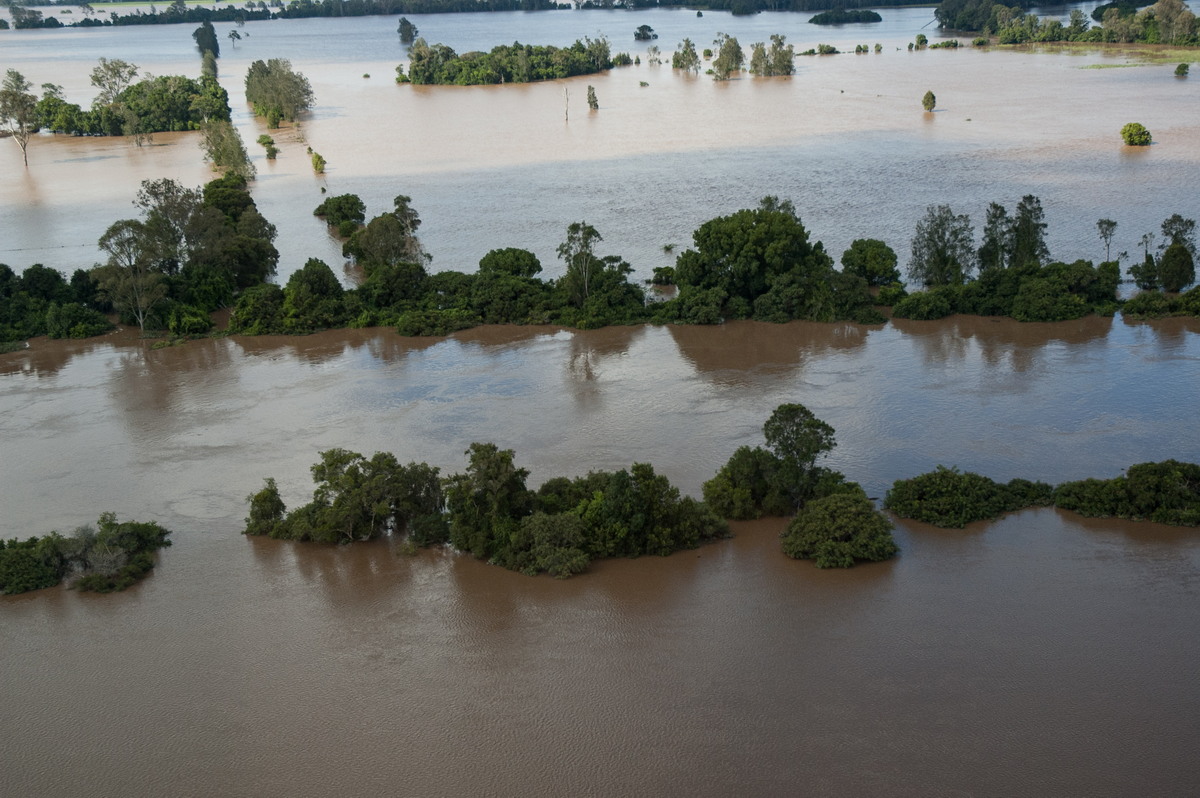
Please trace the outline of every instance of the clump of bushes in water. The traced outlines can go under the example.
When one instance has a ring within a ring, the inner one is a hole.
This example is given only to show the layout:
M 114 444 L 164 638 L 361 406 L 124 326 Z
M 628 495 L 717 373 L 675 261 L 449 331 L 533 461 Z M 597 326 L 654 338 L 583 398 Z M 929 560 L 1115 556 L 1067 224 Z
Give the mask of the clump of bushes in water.
M 1107 480 L 1089 479 L 1061 484 L 1055 491 L 1055 502 L 1058 507 L 1094 517 L 1115 517 L 1133 520 L 1148 520 L 1172 525 L 1200 526 L 1200 465 L 1172 460 L 1156 463 L 1144 463 L 1131 466 L 1123 476 Z
M 170 545 L 170 531 L 155 523 L 119 522 L 113 513 L 104 513 L 99 517 L 96 528 L 82 525 L 67 536 L 54 532 L 42 537 L 32 537 L 26 540 L 0 540 L 0 593 L 11 594 L 51 587 L 66 579 L 78 590 L 104 593 L 124 590 L 145 576 L 153 567 L 153 552 Z
M 314 211 L 314 215 L 323 218 L 330 227 L 336 229 L 339 237 L 348 238 L 355 232 L 364 225 L 366 208 L 361 198 L 353 194 L 343 194 L 326 198 Z
M 784 554 L 797 559 L 813 559 L 817 567 L 849 567 L 858 561 L 878 561 L 890 558 L 899 551 L 890 534 L 892 527 L 888 520 L 875 510 L 862 488 L 838 472 L 815 465 L 817 460 L 835 447 L 834 429 L 814 416 L 803 404 L 785 404 L 777 408 L 763 426 L 766 447 L 741 447 L 703 488 L 704 501 L 719 515 L 737 520 L 796 514 L 781 537 Z
M 1052 505 L 1088 516 L 1146 520 L 1175 525 L 1200 526 L 1200 465 L 1172 460 L 1131 466 L 1123 476 L 1108 480 L 1090 479 L 1064 483 L 1056 487 L 1043 483 L 1017 479 L 1001 484 L 981 475 L 938 466 L 934 471 L 909 479 L 897 480 L 886 495 L 884 507 L 897 515 L 944 527 L 960 528 L 971 522 L 995 518 L 1005 513 L 1032 507 Z
M 1121 135 L 1125 144 L 1132 146 L 1149 146 L 1152 142 L 1152 138 L 1150 133 L 1141 123 L 1131 122 L 1123 126 L 1121 130 Z
M 410 546 L 450 545 L 477 557 L 529 575 L 545 572 L 561 579 L 584 570 L 592 559 L 669 553 L 728 535 L 727 525 L 702 503 L 684 496 L 647 463 L 614 472 L 591 472 L 586 477 L 552 479 L 535 492 L 526 487 L 527 470 L 515 467 L 513 450 L 502 450 L 490 443 L 473 443 L 466 453 L 470 459 L 466 471 L 441 480 L 438 469 L 420 462 L 402 466 L 391 454 L 377 453 L 371 458 L 341 449 L 327 450 L 311 469 L 316 486 L 312 502 L 288 513 L 271 478 L 259 492 L 248 497 L 250 508 L 245 533 L 281 539 L 339 543 L 374 539 L 389 533 L 404 537 Z
M 1045 483 L 1015 479 L 1006 484 L 1000 484 L 982 475 L 939 466 L 934 471 L 909 479 L 897 480 L 886 494 L 883 506 L 897 515 L 942 527 L 961 528 L 971 522 L 996 518 L 1003 514 L 1034 506 L 1045 506 L 1053 503 L 1053 487 Z
M 875 11 L 868 9 L 834 9 L 817 14 L 809 19 L 809 23 L 817 25 L 836 25 L 854 23 L 876 23 L 882 21 L 882 17 Z

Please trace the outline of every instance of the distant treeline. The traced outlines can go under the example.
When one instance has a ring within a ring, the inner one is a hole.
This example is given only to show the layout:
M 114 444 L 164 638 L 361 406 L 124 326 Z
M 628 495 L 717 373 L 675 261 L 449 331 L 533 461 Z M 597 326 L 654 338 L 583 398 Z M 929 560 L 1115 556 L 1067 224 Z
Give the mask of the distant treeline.
M 211 8 L 185 4 L 177 0 L 161 10 L 141 11 L 123 14 L 113 10 L 105 20 L 92 16 L 93 7 L 85 4 L 85 18 L 65 24 L 59 18 L 25 6 L 77 5 L 73 2 L 28 2 L 11 8 L 15 29 L 73 27 L 97 27 L 111 25 L 141 25 L 309 18 L 318 17 L 354 17 L 380 15 L 565 10 L 573 8 L 570 2 L 557 3 L 553 0 L 292 0 L 286 5 L 274 0 L 270 9 L 266 2 L 248 2 L 244 5 L 215 5 Z M 828 8 L 828 0 L 791 0 L 784 2 L 769 0 L 713 0 L 709 2 L 670 2 L 585 0 L 575 6 L 580 9 L 681 7 L 730 12 L 735 15 L 749 15 L 764 11 L 799 12 L 821 11 Z M 909 0 L 843 0 L 838 6 L 849 9 L 904 6 Z
M 1001 484 L 981 475 L 940 466 L 933 471 L 910 479 L 897 480 L 887 494 L 883 506 L 900 517 L 915 519 L 941 527 L 960 528 L 971 522 L 994 519 L 1004 514 L 1031 507 L 1054 506 L 1092 517 L 1113 517 L 1186 526 L 1200 526 L 1200 465 L 1172 460 L 1144 463 L 1129 467 L 1125 475 L 1108 480 L 1088 479 L 1063 483 L 1057 486 L 1020 479 Z
M 1200 30 L 1195 16 L 1181 0 L 1160 0 L 1139 12 L 1138 7 L 1146 3 L 1120 2 L 1108 3 L 1094 9 L 1093 19 L 1103 25 L 1093 28 L 1082 9 L 1072 9 L 1066 26 L 1058 19 L 1038 17 L 1025 11 L 1034 4 L 1020 0 L 1012 6 L 993 3 L 989 0 L 943 0 L 934 11 L 940 28 L 976 32 L 995 37 L 1000 44 L 1016 44 L 1030 42 L 1076 42 L 1169 44 L 1177 46 L 1194 46 L 1200 43 Z

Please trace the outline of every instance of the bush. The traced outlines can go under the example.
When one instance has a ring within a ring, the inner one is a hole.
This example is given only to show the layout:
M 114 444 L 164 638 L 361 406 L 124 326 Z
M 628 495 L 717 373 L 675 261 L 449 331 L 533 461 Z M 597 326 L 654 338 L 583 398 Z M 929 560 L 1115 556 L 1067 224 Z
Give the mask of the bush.
M 1134 146 L 1146 146 L 1151 144 L 1152 140 L 1151 134 L 1141 123 L 1132 122 L 1122 126 L 1121 133 L 1122 138 L 1127 145 Z
M 850 568 L 858 561 L 883 561 L 895 555 L 899 551 L 891 535 L 892 524 L 872 506 L 871 502 L 860 492 L 835 494 L 808 502 L 790 523 L 783 534 L 782 549 L 787 556 L 797 559 L 813 559 L 818 568 Z
M 1178 77 L 1187 77 L 1189 73 L 1189 63 L 1180 63 L 1175 69 L 1174 74 Z
M 112 325 L 103 314 L 73 301 L 60 305 L 53 303 L 49 306 L 46 316 L 46 331 L 49 337 L 57 339 L 66 338 L 85 338 L 102 334 L 112 329 Z

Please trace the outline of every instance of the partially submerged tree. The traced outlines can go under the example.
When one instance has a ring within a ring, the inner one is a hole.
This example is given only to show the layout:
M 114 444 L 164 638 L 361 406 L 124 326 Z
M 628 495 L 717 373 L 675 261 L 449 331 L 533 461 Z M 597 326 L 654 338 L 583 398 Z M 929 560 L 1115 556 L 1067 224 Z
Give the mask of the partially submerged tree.
M 975 267 L 974 235 L 968 215 L 955 215 L 948 205 L 928 206 L 925 216 L 918 222 L 912 244 L 912 255 L 908 269 L 909 278 L 926 286 L 963 284 Z
M 293 122 L 300 113 L 312 107 L 314 96 L 310 83 L 304 75 L 292 69 L 291 63 L 286 59 L 270 59 L 265 62 L 261 60 L 254 61 L 249 68 L 245 81 L 247 101 L 253 105 L 256 114 L 267 119 L 268 127 L 277 128 L 281 120 Z
M 4 125 L 0 133 L 0 137 L 11 137 L 20 146 L 24 164 L 28 166 L 27 148 L 30 136 L 39 130 L 36 110 L 38 101 L 36 95 L 31 92 L 32 84 L 19 72 L 13 69 L 8 69 L 0 86 L 0 124 Z
M 133 318 L 144 335 L 146 319 L 153 309 L 167 298 L 167 287 L 162 273 L 152 267 L 150 252 L 146 248 L 145 224 L 136 220 L 121 220 L 110 226 L 99 240 L 99 247 L 108 254 L 108 262 L 94 272 L 100 289 L 118 311 Z

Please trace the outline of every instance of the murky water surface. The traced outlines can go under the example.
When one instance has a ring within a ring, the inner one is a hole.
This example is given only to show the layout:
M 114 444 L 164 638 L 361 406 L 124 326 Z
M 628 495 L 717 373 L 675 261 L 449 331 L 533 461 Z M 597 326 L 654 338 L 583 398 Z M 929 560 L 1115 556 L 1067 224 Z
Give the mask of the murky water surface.
M 717 328 L 479 329 L 444 339 L 403 339 L 386 330 L 344 331 L 299 338 L 230 338 L 153 351 L 124 333 L 82 342 L 45 342 L 0 359 L 0 537 L 66 530 L 108 509 L 177 530 L 152 577 L 126 593 L 101 598 L 58 589 L 0 600 L 0 793 L 7 795 L 888 795 L 1192 795 L 1200 789 L 1193 756 L 1200 733 L 1200 538 L 1192 531 L 1036 510 L 958 532 L 900 523 L 899 559 L 831 574 L 780 555 L 777 520 L 738 525 L 735 539 L 668 557 L 605 563 L 568 582 L 523 577 L 441 550 L 403 557 L 387 543 L 332 549 L 241 538 L 246 496 L 274 475 L 289 505 L 306 500 L 315 453 L 335 445 L 458 469 L 472 440 L 514 448 L 532 481 L 647 460 L 692 495 L 738 445 L 758 443 L 762 420 L 781 402 L 803 402 L 838 430 L 831 463 L 880 497 L 893 480 L 951 463 L 1001 479 L 1111 477 L 1132 463 L 1171 457 L 1199 461 L 1200 326 L 1191 320 L 1132 325 L 1119 318 L 1046 325 L 962 318 L 880 326 L 738 323 Z M 560 44 L 602 31 L 620 45 L 642 21 L 658 29 L 665 50 L 685 34 L 702 44 L 721 29 L 753 42 L 780 30 L 802 46 L 884 42 L 884 54 L 803 60 L 796 79 L 715 84 L 644 66 L 569 83 L 572 119 L 563 124 L 563 85 L 419 91 L 389 84 L 398 49 L 394 18 L 246 25 L 251 35 L 222 58 L 223 82 L 236 96 L 249 59 L 286 56 L 313 79 L 319 106 L 302 134 L 332 165 L 324 180 L 307 170 L 303 143 L 287 133 L 279 162 L 258 161 L 257 202 L 280 228 L 285 274 L 314 254 L 336 264 L 337 248 L 310 214 L 320 190 L 361 192 L 378 212 L 398 193 L 412 194 L 436 267 L 467 268 L 496 245 L 534 248 L 553 274 L 553 251 L 569 221 L 585 217 L 645 275 L 702 221 L 774 193 L 792 198 L 816 236 L 838 253 L 856 236 L 882 236 L 901 251 L 926 203 L 945 201 L 980 218 L 987 201 L 1042 196 L 1056 255 L 1097 258 L 1096 217 L 1118 218 L 1120 250 L 1175 211 L 1195 218 L 1200 125 L 1193 83 L 1174 81 L 1165 67 L 1080 70 L 1109 56 L 898 51 L 930 17 L 927 10 L 886 11 L 882 28 L 812 30 L 800 17 L 665 13 L 419 17 L 422 34 L 465 51 L 515 39 Z M 181 133 L 139 150 L 123 140 L 35 140 L 27 174 L 1 141 L 4 262 L 76 268 L 96 259 L 94 242 L 146 178 L 206 179 L 193 136 Z M 88 102 L 87 73 L 99 56 L 128 58 L 159 74 L 196 69 L 188 29 L 5 34 L 3 60 Z M 1125 153 L 1113 140 L 1128 116 L 1144 121 L 1160 141 L 1147 152 Z M 927 87 L 939 94 L 939 113 L 924 118 L 917 103 Z M 234 97 L 244 138 L 262 133 Z M 582 99 L 593 82 L 603 109 L 589 116 Z

